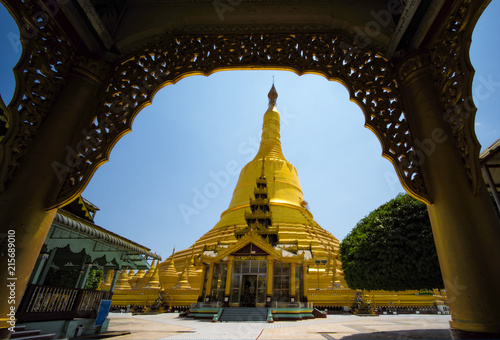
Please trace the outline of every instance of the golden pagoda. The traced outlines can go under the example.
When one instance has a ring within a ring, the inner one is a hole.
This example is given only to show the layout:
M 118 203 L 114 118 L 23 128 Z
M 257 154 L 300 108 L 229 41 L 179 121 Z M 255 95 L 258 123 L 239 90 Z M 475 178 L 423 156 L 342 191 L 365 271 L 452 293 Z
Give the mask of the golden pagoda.
M 260 147 L 254 159 L 243 167 L 228 208 L 221 214 L 220 221 L 209 231 L 187 249 L 175 252 L 163 262 L 153 266 L 146 275 L 135 284 L 135 290 L 115 290 L 114 304 L 124 304 L 128 301 L 140 302 L 140 297 L 154 296 L 158 291 L 144 289 L 141 280 L 147 281 L 154 273 L 158 273 L 164 299 L 171 306 L 186 306 L 196 302 L 208 303 L 222 306 L 259 307 L 312 302 L 317 305 L 330 306 L 352 306 L 355 302 L 356 292 L 346 286 L 338 257 L 339 241 L 315 222 L 304 198 L 296 169 L 283 155 L 280 139 L 280 116 L 276 107 L 278 94 L 273 84 L 268 96 L 270 102 L 264 115 Z M 374 305 L 385 306 L 409 305 L 414 306 L 431 306 L 437 302 L 434 294 L 420 295 L 415 291 L 400 293 L 378 291 L 364 293 Z
M 327 265 L 335 262 L 339 247 L 339 241 L 316 223 L 307 207 L 295 167 L 287 161 L 283 154 L 280 139 L 280 116 L 276 107 L 278 93 L 273 85 L 268 95 L 269 104 L 264 116 L 260 148 L 255 158 L 242 169 L 228 209 L 222 213 L 219 222 L 188 249 L 176 252 L 174 258 L 179 273 L 184 270 L 185 259 L 191 257 L 191 267 L 195 258 L 199 275 L 203 275 L 203 280 L 191 283 L 193 268 L 189 268 L 190 287 L 200 289 L 199 300 L 206 302 L 218 301 L 230 306 L 260 306 L 269 305 L 273 301 L 287 302 L 294 301 L 307 301 L 307 288 L 327 288 L 331 283 L 333 275 L 326 275 Z M 172 262 L 170 258 L 159 265 L 160 269 L 168 266 Z M 250 298 L 245 293 L 245 289 L 252 292 Z M 160 275 L 167 272 L 160 270 Z

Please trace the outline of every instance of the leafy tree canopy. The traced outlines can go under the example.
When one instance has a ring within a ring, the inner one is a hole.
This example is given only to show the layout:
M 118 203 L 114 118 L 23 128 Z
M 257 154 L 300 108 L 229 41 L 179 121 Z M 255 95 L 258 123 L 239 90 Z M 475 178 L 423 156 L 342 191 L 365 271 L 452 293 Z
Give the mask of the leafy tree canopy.
M 92 269 L 89 274 L 84 288 L 87 289 L 91 289 L 96 290 L 99 286 L 99 284 L 102 279 L 103 275 L 103 271 L 99 269 Z
M 382 205 L 360 221 L 341 243 L 340 248 L 340 258 L 346 281 L 351 289 L 400 291 L 404 290 L 444 288 L 426 205 L 406 194 L 399 194 L 396 198 Z

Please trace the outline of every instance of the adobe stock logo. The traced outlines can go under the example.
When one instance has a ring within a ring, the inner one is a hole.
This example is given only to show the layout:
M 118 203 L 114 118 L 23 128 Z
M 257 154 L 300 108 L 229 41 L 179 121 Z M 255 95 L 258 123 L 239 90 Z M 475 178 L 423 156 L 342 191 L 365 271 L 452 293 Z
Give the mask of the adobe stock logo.
M 192 215 L 199 215 L 201 211 L 208 207 L 211 199 L 215 199 L 220 193 L 221 190 L 227 187 L 232 177 L 238 175 L 242 168 L 242 164 L 236 160 L 229 160 L 223 169 L 216 172 L 210 171 L 208 174 L 211 180 L 204 185 L 202 189 L 196 188 L 196 187 L 192 189 L 193 194 L 192 205 L 188 205 L 184 203 L 179 203 L 178 208 L 186 224 L 189 224 Z M 250 136 L 238 145 L 238 154 L 243 155 L 248 155 L 247 161 L 251 160 L 253 155 L 255 155 L 259 147 L 259 139 L 255 136 Z
M 234 11 L 235 8 L 241 4 L 242 0 L 216 0 L 212 3 L 213 5 L 215 10 L 221 22 L 224 21 L 224 13 Z

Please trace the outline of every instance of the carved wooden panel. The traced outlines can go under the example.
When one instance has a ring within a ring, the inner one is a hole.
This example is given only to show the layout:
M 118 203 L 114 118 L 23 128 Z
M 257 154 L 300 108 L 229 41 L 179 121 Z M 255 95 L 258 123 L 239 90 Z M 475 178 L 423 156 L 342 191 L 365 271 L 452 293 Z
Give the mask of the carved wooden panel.
M 455 6 L 453 14 L 446 18 L 442 28 L 436 38 L 430 53 L 436 87 L 441 92 L 441 102 L 444 108 L 443 119 L 450 125 L 453 136 L 457 144 L 468 176 L 475 191 L 483 180 L 478 162 L 480 149 L 480 145 L 475 134 L 474 125 L 476 110 L 472 94 L 472 82 L 474 74 L 474 70 L 470 62 L 469 53 L 472 31 L 478 18 L 485 6 L 484 2 L 478 1 L 464 0 Z
M 20 39 L 22 44 L 23 52 L 21 59 L 14 69 L 16 80 L 16 90 L 14 96 L 1 120 L 7 121 L 9 127 L 0 140 L 0 192 L 4 191 L 6 183 L 12 178 L 28 146 L 39 129 L 65 83 L 65 79 L 75 54 L 75 49 L 58 28 L 49 13 L 58 9 L 42 7 L 41 3 L 37 1 L 17 1 L 11 0 L 6 4 L 14 13 L 20 28 Z
M 129 132 L 134 118 L 143 107 L 151 103 L 154 95 L 162 86 L 173 83 L 190 74 L 210 74 L 218 70 L 254 68 L 276 68 L 290 70 L 298 74 L 312 72 L 343 83 L 349 90 L 351 98 L 363 109 L 367 127 L 375 133 L 381 142 L 384 156 L 393 163 L 404 187 L 415 196 L 427 201 L 427 194 L 414 153 L 412 142 L 395 79 L 393 65 L 375 50 L 357 48 L 350 39 L 340 34 L 327 33 L 203 34 L 170 35 L 117 64 L 103 100 L 85 139 L 81 141 L 77 150 L 80 155 L 66 181 L 59 197 L 58 205 L 67 201 L 83 190 L 88 180 L 99 165 L 106 161 L 113 146 L 125 133 Z
M 392 162 L 405 189 L 414 196 L 428 202 L 429 198 L 416 157 L 395 77 L 393 63 L 373 49 L 357 47 L 351 38 L 338 33 L 312 27 L 287 29 L 281 25 L 276 31 L 270 26 L 260 34 L 252 29 L 221 29 L 201 30 L 192 27 L 185 30 L 184 34 L 169 34 L 143 46 L 112 66 L 112 78 L 103 96 L 103 100 L 87 133 L 78 145 L 79 158 L 75 162 L 54 205 L 58 206 L 73 198 L 82 191 L 96 169 L 107 160 L 113 145 L 130 129 L 133 119 L 140 109 L 151 102 L 154 95 L 161 87 L 192 74 L 207 74 L 226 69 L 269 68 L 290 70 L 298 74 L 312 72 L 343 83 L 348 89 L 351 97 L 363 110 L 367 127 L 375 133 L 381 142 L 384 156 Z M 7 110 L 1 109 L 2 135 L 0 141 L 0 192 L 4 191 L 6 185 L 12 179 L 26 149 L 49 113 L 61 90 L 70 69 L 74 66 L 81 66 L 80 54 L 48 13 L 54 9 L 43 7 L 40 2 L 13 0 L 0 0 L 12 11 L 20 26 L 24 53 L 16 69 L 16 93 Z M 451 126 L 472 184 L 476 188 L 481 179 L 479 169 L 476 165 L 479 145 L 475 137 L 473 124 L 475 112 L 471 91 L 473 72 L 468 57 L 471 33 L 474 25 L 485 6 L 485 1 L 464 0 L 454 4 L 453 10 L 436 34 L 429 48 L 437 87 L 441 91 L 446 120 Z

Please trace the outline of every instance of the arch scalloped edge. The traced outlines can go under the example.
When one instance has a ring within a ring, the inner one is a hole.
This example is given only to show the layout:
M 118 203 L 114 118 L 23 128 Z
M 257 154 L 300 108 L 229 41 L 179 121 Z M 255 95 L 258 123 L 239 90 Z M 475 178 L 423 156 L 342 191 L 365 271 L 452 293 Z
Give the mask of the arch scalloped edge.
M 364 126 L 374 133 L 378 139 L 381 145 L 382 149 L 382 157 L 390 161 L 393 166 L 396 173 L 401 184 L 407 193 L 414 198 L 423 202 L 426 204 L 433 204 L 430 196 L 427 192 L 425 186 L 421 189 L 426 190 L 423 192 L 417 188 L 405 177 L 404 177 L 399 169 L 398 161 L 392 154 L 388 152 L 388 148 L 387 144 L 385 140 L 371 124 L 369 124 L 367 119 Z
M 94 156 L 93 163 L 88 162 L 86 168 L 69 174 L 67 181 L 73 182 L 63 187 L 53 207 L 59 206 L 64 202 L 69 202 L 82 192 L 99 166 L 106 162 L 113 147 L 123 135 L 131 131 L 133 120 L 142 108 L 152 103 L 154 95 L 162 88 L 170 84 L 174 84 L 180 80 L 191 75 L 198 74 L 209 75 L 223 70 L 274 69 L 287 70 L 299 75 L 308 73 L 322 76 L 329 80 L 335 80 L 347 88 L 350 98 L 360 106 L 365 116 L 366 126 L 375 133 L 382 145 L 383 151 L 383 157 L 389 159 L 394 165 L 400 181 L 405 189 L 413 196 L 428 203 L 428 196 L 411 183 L 411 179 L 404 175 L 398 167 L 399 158 L 404 156 L 409 149 L 403 150 L 396 156 L 388 152 L 391 147 L 386 139 L 391 135 L 385 136 L 383 127 L 379 127 L 369 124 L 370 112 L 366 112 L 370 104 L 362 102 L 357 96 L 356 87 L 361 86 L 360 90 L 363 91 L 363 81 L 344 79 L 354 72 L 353 67 L 359 66 L 359 59 L 370 53 L 372 61 L 388 63 L 384 68 L 389 70 L 384 75 L 387 80 L 386 84 L 391 84 L 395 81 L 390 63 L 385 57 L 376 51 L 357 48 L 353 45 L 354 50 L 340 50 L 332 61 L 342 62 L 346 60 L 337 61 L 335 57 L 342 56 L 354 62 L 345 64 L 345 68 L 350 68 L 351 72 L 344 73 L 323 71 L 322 64 L 306 63 L 304 67 L 304 60 L 298 60 L 295 68 L 294 64 L 279 65 L 279 54 L 276 60 L 254 61 L 240 63 L 229 61 L 220 65 L 191 65 L 182 70 L 169 79 L 163 78 L 157 78 L 147 90 L 144 98 L 136 103 L 136 107 L 128 112 L 127 116 L 122 116 L 124 124 L 117 125 L 118 131 L 107 136 L 108 140 L 104 140 L 95 150 L 86 155 L 90 160 Z M 132 65 L 139 60 L 140 55 L 134 55 L 115 65 L 116 85 L 118 90 L 123 73 L 120 69 L 131 61 Z M 102 104 L 109 103 L 116 97 L 118 101 L 120 97 L 107 96 L 102 98 Z M 418 164 L 409 169 L 414 173 L 419 173 Z M 147 80 L 147 75 L 140 74 L 136 80 Z M 107 110 L 97 112 L 96 116 L 98 120 L 101 113 L 106 117 Z M 393 95 L 394 99 L 400 98 L 397 90 Z M 131 68 L 138 70 L 144 67 L 141 65 Z M 206 43 L 210 43 L 212 37 L 208 37 Z M 159 50 L 165 49 L 165 46 L 158 46 Z M 406 129 L 400 131 L 410 133 Z M 355 69 L 360 72 L 365 72 L 360 69 Z M 297 47 L 293 44 L 292 50 Z M 121 88 L 120 92 L 127 91 Z M 400 111 L 404 115 L 404 109 Z M 298 35 L 293 35 L 295 39 Z M 331 66 L 336 66 L 334 62 Z M 397 83 L 394 84 L 397 89 Z

